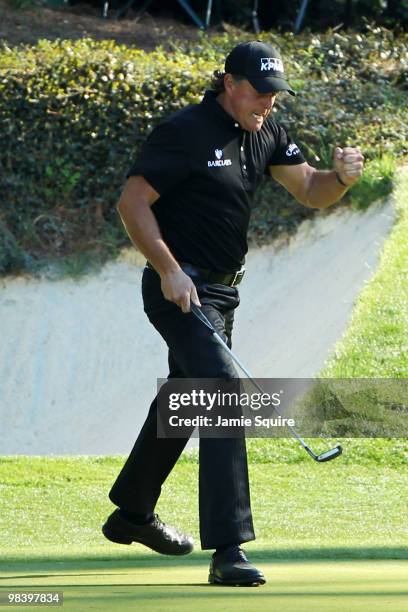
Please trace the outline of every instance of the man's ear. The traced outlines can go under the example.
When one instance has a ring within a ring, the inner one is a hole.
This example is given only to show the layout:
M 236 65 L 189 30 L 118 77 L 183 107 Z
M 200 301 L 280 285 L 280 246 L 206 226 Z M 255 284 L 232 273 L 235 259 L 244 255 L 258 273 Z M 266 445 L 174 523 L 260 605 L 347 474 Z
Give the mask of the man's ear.
M 235 82 L 232 75 L 228 73 L 224 75 L 224 85 L 225 91 L 229 93 L 233 90 L 235 83 Z

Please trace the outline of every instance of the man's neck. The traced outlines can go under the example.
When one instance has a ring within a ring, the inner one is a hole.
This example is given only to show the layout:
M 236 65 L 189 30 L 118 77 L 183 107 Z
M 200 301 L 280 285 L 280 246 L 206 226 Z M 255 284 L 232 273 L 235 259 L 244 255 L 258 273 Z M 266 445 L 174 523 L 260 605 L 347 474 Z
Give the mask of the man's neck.
M 221 105 L 225 112 L 227 112 L 236 122 L 237 120 L 234 115 L 231 108 L 225 95 L 225 92 L 221 92 L 216 98 L 217 102 Z

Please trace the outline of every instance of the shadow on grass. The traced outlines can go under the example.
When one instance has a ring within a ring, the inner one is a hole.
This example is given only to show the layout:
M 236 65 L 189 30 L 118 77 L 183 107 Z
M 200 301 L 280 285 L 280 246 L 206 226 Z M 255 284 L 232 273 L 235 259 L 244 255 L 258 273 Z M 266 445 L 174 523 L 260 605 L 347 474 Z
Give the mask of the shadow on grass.
M 11 578 L 10 572 L 20 572 L 29 577 L 25 572 L 30 572 L 32 577 L 47 577 L 50 570 L 53 575 L 78 570 L 90 571 L 103 569 L 150 568 L 171 568 L 175 567 L 208 566 L 212 551 L 199 551 L 185 557 L 171 557 L 149 554 L 139 554 L 135 551 L 135 557 L 122 557 L 116 555 L 98 554 L 94 556 L 64 555 L 59 554 L 24 556 L 11 555 L 3 556 L 0 572 L 0 580 Z M 328 560 L 332 562 L 350 560 L 408 560 L 408 549 L 404 547 L 336 547 L 292 549 L 252 548 L 247 552 L 251 561 L 274 563 L 275 562 L 301 563 Z M 33 572 L 44 572 L 42 575 Z

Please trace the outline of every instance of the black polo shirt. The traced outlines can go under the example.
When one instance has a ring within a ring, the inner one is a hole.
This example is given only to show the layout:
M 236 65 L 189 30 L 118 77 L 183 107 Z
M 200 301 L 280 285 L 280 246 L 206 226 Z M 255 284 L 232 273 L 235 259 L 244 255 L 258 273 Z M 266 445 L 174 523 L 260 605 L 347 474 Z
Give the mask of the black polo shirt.
M 285 129 L 268 116 L 259 132 L 247 132 L 222 108 L 213 91 L 207 91 L 201 103 L 190 106 L 170 116 L 152 131 L 129 175 L 142 175 L 161 196 L 152 207 L 164 240 L 177 260 L 191 263 L 200 267 L 227 273 L 235 271 L 241 267 L 247 251 L 247 233 L 254 193 L 268 167 L 272 165 L 291 165 L 303 163 L 305 160 L 299 149 L 291 140 Z

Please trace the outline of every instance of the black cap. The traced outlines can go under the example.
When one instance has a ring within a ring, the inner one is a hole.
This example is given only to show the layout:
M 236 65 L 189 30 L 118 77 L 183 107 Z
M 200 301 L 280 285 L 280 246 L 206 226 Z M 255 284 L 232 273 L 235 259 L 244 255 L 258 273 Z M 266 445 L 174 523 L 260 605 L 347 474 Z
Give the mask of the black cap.
M 227 57 L 225 63 L 225 72 L 245 77 L 256 90 L 260 93 L 269 93 L 275 91 L 288 91 L 291 95 L 296 95 L 287 82 L 285 78 L 284 69 L 282 59 L 278 50 L 271 45 L 258 41 L 240 43 L 234 47 Z

